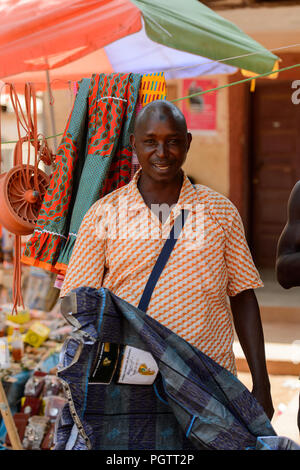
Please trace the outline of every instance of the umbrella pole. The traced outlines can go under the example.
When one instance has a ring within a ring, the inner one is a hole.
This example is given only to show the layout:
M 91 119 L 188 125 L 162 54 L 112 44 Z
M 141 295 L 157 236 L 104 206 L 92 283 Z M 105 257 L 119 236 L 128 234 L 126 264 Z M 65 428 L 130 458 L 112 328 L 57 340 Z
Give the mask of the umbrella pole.
M 2 384 L 2 382 L 0 379 L 0 409 L 5 426 L 10 440 L 11 444 L 13 450 L 23 450 L 23 449 L 17 429 L 8 403 L 5 391 Z
M 46 70 L 47 84 L 48 94 L 50 109 L 50 115 L 52 130 L 53 136 L 56 136 L 56 130 L 54 112 L 53 105 L 51 104 L 52 100 L 51 86 L 50 81 L 50 76 L 49 71 L 47 68 Z M 57 139 L 58 138 L 54 137 L 54 152 L 56 152 L 57 148 Z

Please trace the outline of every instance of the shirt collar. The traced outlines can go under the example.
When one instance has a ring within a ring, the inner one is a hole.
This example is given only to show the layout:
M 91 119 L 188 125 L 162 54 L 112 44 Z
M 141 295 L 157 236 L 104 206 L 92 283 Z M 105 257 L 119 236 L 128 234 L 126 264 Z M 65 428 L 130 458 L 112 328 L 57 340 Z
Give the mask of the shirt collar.
M 182 209 L 186 207 L 191 209 L 196 206 L 199 202 L 197 193 L 196 189 L 192 184 L 187 176 L 184 171 L 184 176 L 182 185 L 179 197 L 176 205 L 172 208 L 171 213 L 174 218 L 178 215 Z M 146 208 L 150 210 L 145 203 L 137 185 L 142 170 L 140 167 L 136 172 L 128 185 L 128 191 L 127 195 L 129 199 L 128 201 L 131 207 L 134 207 L 139 210 L 143 210 Z

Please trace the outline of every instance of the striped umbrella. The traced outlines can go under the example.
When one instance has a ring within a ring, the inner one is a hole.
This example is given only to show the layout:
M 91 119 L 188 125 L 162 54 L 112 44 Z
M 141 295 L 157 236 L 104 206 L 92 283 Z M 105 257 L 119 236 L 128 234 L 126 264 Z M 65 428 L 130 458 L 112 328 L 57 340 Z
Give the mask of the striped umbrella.
M 256 73 L 264 73 L 272 71 L 278 58 L 255 41 L 230 22 L 196 0 L 163 0 L 26 0 L 6 0 L 0 3 L 1 24 L 0 29 L 0 78 L 4 81 L 12 81 L 22 89 L 25 81 L 33 81 L 38 89 L 46 89 L 48 81 L 44 70 L 51 71 L 51 84 L 53 88 L 66 87 L 69 82 L 90 76 L 94 73 L 129 72 L 143 73 L 164 72 L 167 79 L 211 74 L 231 73 L 240 68 Z

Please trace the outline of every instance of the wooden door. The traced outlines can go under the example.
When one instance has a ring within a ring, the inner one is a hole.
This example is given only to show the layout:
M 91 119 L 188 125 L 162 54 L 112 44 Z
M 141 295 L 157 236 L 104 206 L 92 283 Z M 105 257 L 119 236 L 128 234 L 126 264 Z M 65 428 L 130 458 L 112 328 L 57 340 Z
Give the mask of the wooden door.
M 296 90 L 291 88 L 291 81 L 275 82 L 271 81 L 266 84 L 258 85 L 253 95 L 251 145 L 250 157 L 252 170 L 251 205 L 251 250 L 257 266 L 261 268 L 275 267 L 276 249 L 279 236 L 285 224 L 287 216 L 287 203 L 290 192 L 295 183 L 300 179 L 300 105 L 293 104 L 291 100 L 292 93 Z

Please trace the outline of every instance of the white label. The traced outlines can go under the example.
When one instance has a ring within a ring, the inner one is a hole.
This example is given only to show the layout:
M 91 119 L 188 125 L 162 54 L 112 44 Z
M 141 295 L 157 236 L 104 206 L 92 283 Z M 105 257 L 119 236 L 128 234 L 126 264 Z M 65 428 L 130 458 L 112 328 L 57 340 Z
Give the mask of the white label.
M 8 345 L 6 339 L 1 339 L 0 342 L 0 368 L 1 368 L 5 369 L 10 367 L 9 350 Z
M 159 369 L 157 364 L 153 357 L 149 352 L 129 346 L 126 346 L 124 350 L 121 368 L 120 370 L 118 383 L 128 384 L 149 385 L 153 384 L 157 375 Z

